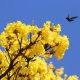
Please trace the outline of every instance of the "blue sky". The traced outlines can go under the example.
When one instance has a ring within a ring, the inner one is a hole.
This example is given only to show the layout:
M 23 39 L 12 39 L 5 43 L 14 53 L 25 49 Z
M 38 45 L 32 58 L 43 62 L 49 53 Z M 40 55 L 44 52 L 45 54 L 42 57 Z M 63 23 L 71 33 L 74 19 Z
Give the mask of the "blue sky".
M 61 24 L 62 28 L 62 32 L 61 33 L 62 35 L 65 34 L 69 37 L 70 43 L 70 44 L 69 48 L 64 57 L 61 61 L 57 61 L 56 58 L 53 58 L 48 61 L 52 61 L 57 68 L 60 68 L 58 67 L 63 66 L 65 69 L 65 73 L 69 75 L 76 74 L 79 76 L 80 76 L 80 5 L 80 0 L 0 0 L 0 32 L 2 32 L 4 27 L 5 27 L 7 23 L 16 21 L 18 20 L 28 24 L 31 24 L 32 20 L 34 20 L 35 24 L 39 26 L 40 27 L 42 26 L 45 21 L 49 20 L 53 23 L 54 21 L 54 24 L 59 24 L 57 23 Z M 75 16 L 75 15 L 79 16 L 75 21 L 70 23 L 65 19 L 68 14 L 68 12 L 71 16 Z

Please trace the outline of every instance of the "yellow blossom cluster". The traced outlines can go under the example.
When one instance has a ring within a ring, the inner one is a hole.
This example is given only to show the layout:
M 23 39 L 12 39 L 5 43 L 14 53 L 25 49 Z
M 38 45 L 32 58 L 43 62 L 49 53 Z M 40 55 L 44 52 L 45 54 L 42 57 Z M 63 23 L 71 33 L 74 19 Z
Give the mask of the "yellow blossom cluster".
M 69 40 L 66 35 L 63 35 L 63 36 L 59 33 L 61 32 L 61 28 L 60 24 L 54 25 L 53 23 L 52 26 L 50 21 L 47 21 L 44 23 L 42 28 L 40 28 L 35 25 L 28 25 L 23 23 L 19 21 L 11 23 L 10 23 L 5 27 L 3 32 L 0 35 L 0 45 L 3 49 L 4 47 L 4 51 L 0 50 L 0 80 L 78 80 L 78 77 L 76 75 L 70 76 L 64 75 L 64 77 L 60 77 L 62 76 L 64 72 L 64 68 L 62 68 L 56 69 L 52 63 L 48 64 L 45 61 L 54 56 L 59 60 L 60 60 L 64 57 L 65 53 L 69 46 Z

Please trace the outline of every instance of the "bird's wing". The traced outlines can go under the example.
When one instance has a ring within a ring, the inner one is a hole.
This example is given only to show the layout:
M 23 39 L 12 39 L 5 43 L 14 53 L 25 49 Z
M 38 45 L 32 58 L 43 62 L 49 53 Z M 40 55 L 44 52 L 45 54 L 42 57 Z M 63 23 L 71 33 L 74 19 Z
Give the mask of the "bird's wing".
M 71 22 L 75 20 L 72 19 L 71 21 L 70 19 L 67 21 Z
M 70 22 L 75 20 L 73 19 L 71 19 Z
M 79 17 L 77 16 L 73 16 L 75 17 L 71 17 L 70 19 L 74 19 Z

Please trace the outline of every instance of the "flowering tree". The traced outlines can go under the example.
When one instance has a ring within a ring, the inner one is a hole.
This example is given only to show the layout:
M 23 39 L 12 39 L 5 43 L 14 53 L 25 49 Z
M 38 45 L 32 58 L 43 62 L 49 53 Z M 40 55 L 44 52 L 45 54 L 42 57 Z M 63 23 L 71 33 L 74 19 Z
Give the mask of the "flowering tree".
M 76 75 L 70 76 L 68 76 L 64 74 L 64 77 L 61 77 L 61 76 L 63 73 L 64 68 L 62 68 L 56 69 L 52 63 L 50 61 L 50 64 L 47 64 L 46 61 L 47 60 L 50 58 L 52 58 L 54 56 L 59 60 L 61 60 L 62 59 L 64 55 L 66 50 L 67 50 L 69 45 L 69 41 L 66 35 L 62 36 L 60 35 L 61 27 L 58 23 L 58 25 L 50 25 L 50 21 L 45 22 L 42 28 L 38 28 L 37 26 L 32 24 L 33 25 L 28 25 L 21 23 L 23 22 L 17 21 L 18 22 L 11 23 L 9 23 L 4 29 L 4 33 L 3 31 L 0 35 L 0 46 L 5 49 L 4 50 L 0 50 L 0 80 L 78 80 L 78 77 Z

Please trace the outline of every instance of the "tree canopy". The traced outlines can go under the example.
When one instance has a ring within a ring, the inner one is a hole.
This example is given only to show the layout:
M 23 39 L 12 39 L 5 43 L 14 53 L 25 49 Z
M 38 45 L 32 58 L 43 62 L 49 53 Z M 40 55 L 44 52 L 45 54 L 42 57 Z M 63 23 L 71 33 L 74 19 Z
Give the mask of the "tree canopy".
M 42 28 L 37 27 L 33 22 L 31 25 L 25 24 L 19 21 L 16 22 L 10 23 L 5 27 L 3 32 L 0 35 L 0 45 L 4 50 L 1 49 L 0 52 L 0 80 L 78 80 L 78 77 L 76 75 L 68 76 L 65 73 L 63 77 L 62 77 L 64 70 L 64 68 L 62 67 L 58 69 L 57 70 L 55 66 L 51 61 L 49 64 L 45 61 L 54 56 L 55 56 L 57 60 L 61 60 L 64 56 L 65 55 L 65 51 L 68 49 L 69 45 L 69 40 L 66 35 L 63 35 L 63 36 L 59 33 L 61 32 L 61 28 L 60 24 L 55 25 L 50 22 L 51 21 L 47 21 L 43 24 Z

